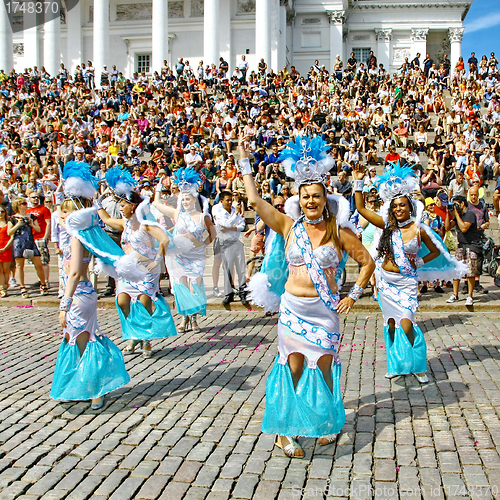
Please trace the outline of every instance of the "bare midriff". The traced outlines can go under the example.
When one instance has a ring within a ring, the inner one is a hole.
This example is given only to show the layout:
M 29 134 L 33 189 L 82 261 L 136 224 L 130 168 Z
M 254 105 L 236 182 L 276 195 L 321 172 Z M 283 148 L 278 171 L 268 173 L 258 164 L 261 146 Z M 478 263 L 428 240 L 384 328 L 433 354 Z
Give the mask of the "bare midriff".
M 317 297 L 318 293 L 310 277 L 306 266 L 304 265 L 297 266 L 289 265 L 289 276 L 285 286 L 286 291 L 293 295 L 301 297 Z M 329 286 L 334 295 L 338 289 L 335 277 L 336 268 L 332 267 L 328 267 L 323 270 Z

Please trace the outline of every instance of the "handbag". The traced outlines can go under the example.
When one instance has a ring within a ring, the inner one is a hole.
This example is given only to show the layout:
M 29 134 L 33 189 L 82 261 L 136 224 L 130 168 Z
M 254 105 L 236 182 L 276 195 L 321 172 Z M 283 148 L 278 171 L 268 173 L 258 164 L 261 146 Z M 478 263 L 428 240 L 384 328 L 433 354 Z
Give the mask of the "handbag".
M 458 247 L 458 243 L 456 238 L 454 234 L 453 234 L 451 230 L 445 232 L 444 243 L 446 247 L 450 252 L 455 251 L 456 251 Z

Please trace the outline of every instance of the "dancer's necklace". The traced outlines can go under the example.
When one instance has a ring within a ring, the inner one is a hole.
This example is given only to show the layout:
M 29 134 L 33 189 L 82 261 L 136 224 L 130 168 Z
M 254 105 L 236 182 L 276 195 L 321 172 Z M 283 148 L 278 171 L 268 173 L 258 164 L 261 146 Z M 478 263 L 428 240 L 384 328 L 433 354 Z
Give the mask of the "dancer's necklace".
M 401 228 L 406 226 L 413 222 L 413 221 L 411 218 L 405 221 L 401 222 L 398 221 L 398 227 Z
M 304 217 L 304 222 L 308 223 L 309 224 L 315 225 L 320 223 L 323 222 L 324 218 L 322 215 L 319 219 L 309 219 L 306 217 Z

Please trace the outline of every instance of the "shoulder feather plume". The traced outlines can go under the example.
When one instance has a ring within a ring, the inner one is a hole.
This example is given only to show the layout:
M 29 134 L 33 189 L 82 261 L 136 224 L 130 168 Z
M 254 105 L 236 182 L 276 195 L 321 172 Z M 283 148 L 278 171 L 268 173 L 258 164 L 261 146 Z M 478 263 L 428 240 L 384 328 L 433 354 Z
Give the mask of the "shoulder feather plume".
M 334 158 L 327 154 L 328 146 L 326 142 L 320 137 L 312 138 L 306 137 L 297 137 L 294 141 L 290 141 L 287 146 L 280 155 L 280 160 L 284 165 L 286 175 L 294 179 L 297 186 L 306 183 L 323 182 L 323 176 L 334 166 Z
M 91 199 L 97 195 L 98 180 L 93 175 L 88 164 L 82 162 L 70 161 L 65 164 L 63 169 L 64 191 L 68 196 L 75 197 L 80 197 L 88 199 Z
M 123 169 L 119 167 L 112 167 L 106 172 L 105 177 L 106 181 L 116 195 L 121 196 L 129 196 L 137 187 L 138 183 L 127 170 Z

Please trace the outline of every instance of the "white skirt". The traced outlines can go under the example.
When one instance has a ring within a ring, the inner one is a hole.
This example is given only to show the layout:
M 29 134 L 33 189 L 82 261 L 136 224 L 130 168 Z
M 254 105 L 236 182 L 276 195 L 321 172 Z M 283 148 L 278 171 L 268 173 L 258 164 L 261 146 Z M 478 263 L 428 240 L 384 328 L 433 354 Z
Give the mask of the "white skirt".
M 290 354 L 297 352 L 303 354 L 307 359 L 309 368 L 315 369 L 319 358 L 327 353 L 337 358 L 338 345 L 340 338 L 340 329 L 339 315 L 326 307 L 319 296 L 314 298 L 296 296 L 285 291 L 281 298 L 280 313 L 278 327 L 278 338 L 279 364 L 286 364 Z M 298 318 L 299 322 L 292 317 Z
M 398 328 L 402 319 L 408 319 L 414 323 L 415 314 L 418 308 L 418 282 L 417 278 L 404 276 L 399 273 L 390 272 L 385 270 L 377 266 L 375 274 L 378 292 L 378 297 L 384 318 L 385 325 L 389 319 L 393 318 Z

